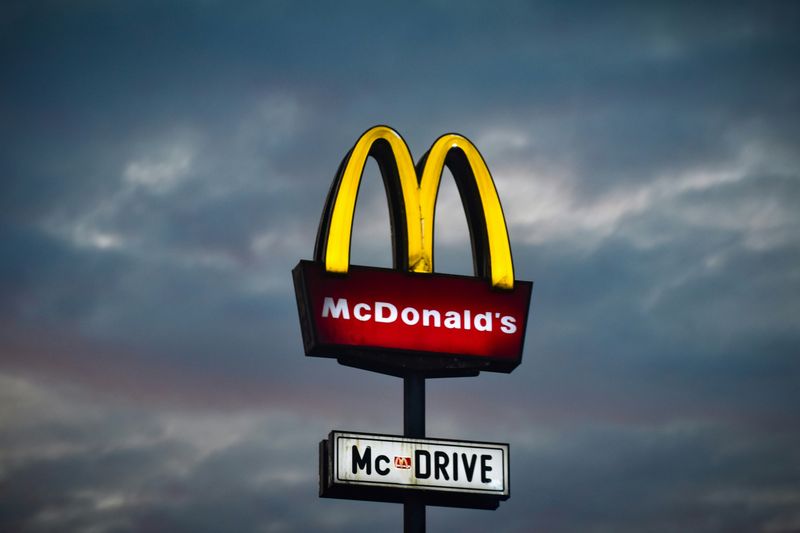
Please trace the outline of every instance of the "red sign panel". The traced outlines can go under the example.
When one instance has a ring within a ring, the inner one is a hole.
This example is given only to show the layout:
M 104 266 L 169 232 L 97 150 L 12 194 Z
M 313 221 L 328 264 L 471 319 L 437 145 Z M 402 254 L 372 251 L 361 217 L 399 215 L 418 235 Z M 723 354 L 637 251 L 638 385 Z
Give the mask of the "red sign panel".
M 509 372 L 520 363 L 532 288 L 532 282 L 515 281 L 513 290 L 496 290 L 484 279 L 463 276 L 411 273 L 373 267 L 351 266 L 347 274 L 330 274 L 317 262 L 301 261 L 293 271 L 306 353 L 313 356 L 336 357 L 356 367 L 380 354 L 380 365 L 418 370 L 422 368 L 441 371 L 463 369 Z

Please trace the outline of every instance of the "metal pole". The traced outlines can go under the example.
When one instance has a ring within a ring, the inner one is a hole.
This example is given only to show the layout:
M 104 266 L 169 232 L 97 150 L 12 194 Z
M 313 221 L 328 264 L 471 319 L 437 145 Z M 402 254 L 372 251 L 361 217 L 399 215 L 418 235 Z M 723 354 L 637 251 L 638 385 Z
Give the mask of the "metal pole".
M 414 438 L 425 438 L 425 378 L 415 374 L 411 374 L 403 378 L 404 382 L 404 436 Z M 417 498 L 410 498 L 404 502 L 404 533 L 424 533 L 426 529 L 426 511 L 424 503 Z
M 425 378 L 418 375 L 411 375 L 404 377 L 404 436 L 412 438 L 425 438 Z

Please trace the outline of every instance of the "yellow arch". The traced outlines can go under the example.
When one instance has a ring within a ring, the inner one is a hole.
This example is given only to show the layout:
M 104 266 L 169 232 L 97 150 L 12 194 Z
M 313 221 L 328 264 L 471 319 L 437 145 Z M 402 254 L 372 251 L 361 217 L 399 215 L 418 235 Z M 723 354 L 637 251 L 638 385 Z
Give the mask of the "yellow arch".
M 463 153 L 472 172 L 484 219 L 492 286 L 511 290 L 514 282 L 513 264 L 504 216 L 494 184 L 484 160 L 473 144 L 465 137 L 455 134 L 444 135 L 433 144 L 426 157 L 420 178 L 416 172 L 407 144 L 395 130 L 385 126 L 375 126 L 361 136 L 347 158 L 330 194 L 335 196 L 332 200 L 332 208 L 321 228 L 323 232 L 327 221 L 327 231 L 318 237 L 325 239 L 323 262 L 327 272 L 344 273 L 348 272 L 352 224 L 358 189 L 366 161 L 374 144 L 379 141 L 387 142 L 396 164 L 399 187 L 404 205 L 405 238 L 396 254 L 406 254 L 408 271 L 429 273 L 433 271 L 433 239 L 435 208 L 442 172 L 451 151 L 457 149 Z
M 374 126 L 360 137 L 351 151 L 344 169 L 339 178 L 339 183 L 329 222 L 324 262 L 327 272 L 346 273 L 349 267 L 349 257 L 353 218 L 357 194 L 367 157 L 374 143 L 381 140 L 388 142 L 396 162 L 406 213 L 406 225 L 409 250 L 420 248 L 422 239 L 420 229 L 418 207 L 415 214 L 414 206 L 419 206 L 416 173 L 408 146 L 396 131 L 386 126 Z
M 476 147 L 466 138 L 460 135 L 451 133 L 442 136 L 433 144 L 427 155 L 419 184 L 420 221 L 423 238 L 421 254 L 432 267 L 435 205 L 445 161 L 451 150 L 460 149 L 466 157 L 473 174 L 485 220 L 492 285 L 501 288 L 513 288 L 514 278 L 513 263 L 505 220 L 499 198 L 487 165 Z

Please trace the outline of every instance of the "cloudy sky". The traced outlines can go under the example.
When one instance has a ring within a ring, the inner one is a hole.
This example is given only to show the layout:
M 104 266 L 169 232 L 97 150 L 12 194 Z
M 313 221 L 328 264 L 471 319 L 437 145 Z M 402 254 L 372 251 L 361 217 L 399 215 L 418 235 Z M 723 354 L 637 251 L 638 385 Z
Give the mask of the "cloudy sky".
M 400 434 L 402 430 L 402 381 L 304 356 L 289 270 L 312 255 L 316 228 L 332 174 L 361 131 L 385 123 L 403 134 L 417 158 L 444 132 L 462 132 L 478 146 L 491 169 L 505 209 L 518 278 L 536 281 L 523 363 L 515 372 L 428 383 L 428 436 L 510 442 L 513 496 L 496 511 L 428 509 L 429 531 L 787 532 L 800 530 L 800 31 L 800 4 L 792 2 L 716 3 L 421 2 L 385 3 L 223 2 L 3 1 L 0 16 L 0 530 L 12 532 L 243 532 L 400 530 L 402 511 L 399 505 L 318 499 L 316 444 L 333 429 Z M 369 162 L 356 213 L 353 263 L 390 266 L 389 222 L 376 164 Z M 454 185 L 446 175 L 437 212 L 437 270 L 470 274 L 467 227 Z

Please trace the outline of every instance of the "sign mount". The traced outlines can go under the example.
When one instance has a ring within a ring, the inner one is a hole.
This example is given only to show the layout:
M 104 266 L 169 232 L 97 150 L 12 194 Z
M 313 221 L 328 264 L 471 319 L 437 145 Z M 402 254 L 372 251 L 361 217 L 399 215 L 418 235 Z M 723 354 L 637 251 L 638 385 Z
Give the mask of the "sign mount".
M 472 143 L 462 135 L 448 134 L 438 138 L 415 167 L 406 143 L 398 133 L 385 126 L 375 126 L 363 134 L 342 161 L 327 198 L 317 237 L 314 261 L 300 261 L 293 273 L 305 349 L 308 356 L 335 357 L 343 364 L 400 376 L 416 373 L 429 377 L 477 375 L 480 371 L 511 372 L 521 361 L 533 283 L 515 280 L 508 235 L 500 201 L 486 163 Z M 387 193 L 392 230 L 394 270 L 350 265 L 349 258 L 352 223 L 359 185 L 367 157 L 373 157 L 378 163 Z M 474 277 L 433 273 L 433 233 L 436 199 L 444 166 L 449 168 L 457 184 L 467 217 L 473 253 Z
M 521 362 L 533 283 L 515 279 L 507 227 L 496 188 L 483 157 L 468 139 L 452 132 L 438 138 L 415 166 L 404 138 L 388 126 L 376 126 L 363 133 L 343 159 L 328 194 L 318 230 L 313 261 L 301 260 L 292 272 L 306 356 L 336 358 L 341 364 L 402 377 L 404 384 L 404 437 L 332 430 L 328 438 L 320 442 L 320 496 L 404 503 L 404 531 L 425 531 L 425 505 L 494 509 L 509 496 L 509 444 L 425 438 L 425 379 L 439 377 L 476 376 L 482 371 L 512 372 Z M 393 269 L 350 265 L 350 247 L 354 212 L 363 171 L 369 156 L 377 162 L 387 195 L 392 233 Z M 474 277 L 434 273 L 434 222 L 436 201 L 444 166 L 449 169 L 457 185 L 469 227 Z

